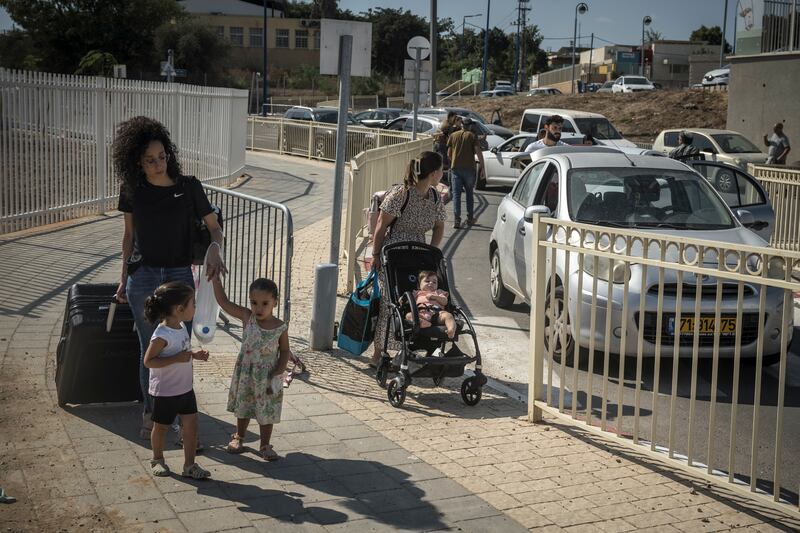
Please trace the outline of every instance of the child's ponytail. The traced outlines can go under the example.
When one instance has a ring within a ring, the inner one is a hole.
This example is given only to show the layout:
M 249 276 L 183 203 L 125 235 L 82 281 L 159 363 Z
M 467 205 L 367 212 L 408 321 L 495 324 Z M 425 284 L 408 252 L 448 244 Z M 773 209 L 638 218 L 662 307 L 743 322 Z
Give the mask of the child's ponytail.
M 144 313 L 145 317 L 149 322 L 154 324 L 160 322 L 170 315 L 175 307 L 187 304 L 194 294 L 194 289 L 183 283 L 175 281 L 163 284 L 156 289 L 152 295 L 147 297 L 144 306 Z

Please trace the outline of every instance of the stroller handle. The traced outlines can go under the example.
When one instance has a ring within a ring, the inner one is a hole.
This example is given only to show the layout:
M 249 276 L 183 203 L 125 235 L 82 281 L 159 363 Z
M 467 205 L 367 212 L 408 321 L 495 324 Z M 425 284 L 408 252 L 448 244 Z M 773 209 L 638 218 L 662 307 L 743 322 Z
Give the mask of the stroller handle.
M 389 251 L 400 249 L 412 250 L 417 249 L 427 250 L 441 253 L 441 250 L 437 247 L 418 241 L 403 241 L 384 245 L 381 250 L 381 258 L 383 262 L 385 262 Z

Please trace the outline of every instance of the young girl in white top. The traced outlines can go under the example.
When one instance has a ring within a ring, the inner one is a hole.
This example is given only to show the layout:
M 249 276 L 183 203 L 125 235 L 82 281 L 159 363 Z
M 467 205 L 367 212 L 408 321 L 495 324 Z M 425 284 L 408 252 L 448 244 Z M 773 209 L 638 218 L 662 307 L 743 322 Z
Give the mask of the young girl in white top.
M 144 308 L 145 316 L 151 323 L 160 322 L 154 331 L 144 357 L 144 366 L 149 369 L 149 392 L 154 398 L 152 417 L 153 423 L 151 438 L 153 457 L 151 464 L 152 474 L 158 476 L 167 476 L 170 472 L 164 460 L 163 453 L 166 435 L 176 416 L 180 415 L 183 428 L 184 465 L 181 475 L 197 479 L 210 478 L 210 473 L 195 462 L 197 431 L 197 406 L 193 386 L 193 376 L 192 359 L 207 360 L 210 354 L 204 350 L 191 351 L 191 341 L 185 322 L 191 321 L 195 312 L 194 289 L 180 282 L 168 282 L 158 287 L 153 294 L 146 299 Z
M 226 313 L 241 320 L 243 324 L 242 344 L 235 366 L 230 387 L 227 408 L 237 419 L 237 430 L 227 448 L 228 453 L 240 453 L 244 451 L 243 442 L 251 418 L 256 418 L 260 428 L 260 441 L 259 452 L 263 459 L 270 461 L 280 458 L 270 443 L 274 424 L 280 422 L 283 393 L 283 375 L 291 356 L 288 337 L 288 324 L 274 316 L 273 312 L 278 302 L 278 287 L 273 281 L 263 278 L 256 279 L 249 287 L 249 309 L 230 302 L 218 276 L 213 281 L 216 299 Z

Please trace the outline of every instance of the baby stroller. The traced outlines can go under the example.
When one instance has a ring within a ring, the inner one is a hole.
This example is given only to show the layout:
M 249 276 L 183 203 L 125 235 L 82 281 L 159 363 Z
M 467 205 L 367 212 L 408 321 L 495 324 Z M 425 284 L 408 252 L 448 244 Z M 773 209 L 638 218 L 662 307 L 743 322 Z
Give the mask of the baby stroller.
M 439 386 L 446 377 L 463 377 L 466 364 L 475 363 L 475 373 L 462 382 L 461 395 L 465 405 L 474 406 L 480 401 L 483 386 L 488 382 L 481 369 L 481 357 L 475 331 L 465 313 L 449 298 L 445 310 L 453 314 L 457 324 L 455 338 L 449 340 L 445 326 L 434 325 L 426 328 L 420 328 L 419 312 L 412 294 L 418 287 L 417 275 L 422 269 L 437 272 L 440 289 L 450 292 L 445 261 L 442 252 L 438 248 L 418 242 L 409 241 L 385 245 L 381 252 L 382 265 L 386 273 L 388 293 L 381 296 L 389 299 L 389 312 L 381 359 L 377 367 L 376 378 L 379 385 L 386 388 L 388 398 L 392 406 L 400 407 L 405 400 L 407 387 L 411 384 L 413 378 L 432 378 L 434 385 Z M 460 336 L 472 337 L 475 356 L 470 356 L 461 351 L 457 343 Z M 401 343 L 401 349 L 394 364 L 387 351 L 389 338 L 393 331 L 394 339 Z M 390 373 L 395 373 L 394 378 L 387 382 Z M 413 320 L 409 321 L 406 317 L 410 311 Z

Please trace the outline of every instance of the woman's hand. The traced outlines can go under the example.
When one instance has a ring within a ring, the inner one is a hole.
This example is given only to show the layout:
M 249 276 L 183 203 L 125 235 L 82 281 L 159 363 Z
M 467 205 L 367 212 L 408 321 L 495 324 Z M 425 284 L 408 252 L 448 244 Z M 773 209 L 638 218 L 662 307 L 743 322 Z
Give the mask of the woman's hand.
M 126 286 L 126 281 L 120 281 L 119 285 L 115 294 L 116 301 L 120 303 L 127 303 Z
M 212 245 L 211 249 L 208 254 L 208 260 L 206 266 L 206 276 L 209 281 L 223 275 L 227 274 L 228 271 L 221 256 L 220 247 Z
M 380 272 L 382 266 L 381 264 L 381 260 L 380 255 L 373 255 L 372 258 L 372 268 L 373 268 L 378 272 Z

